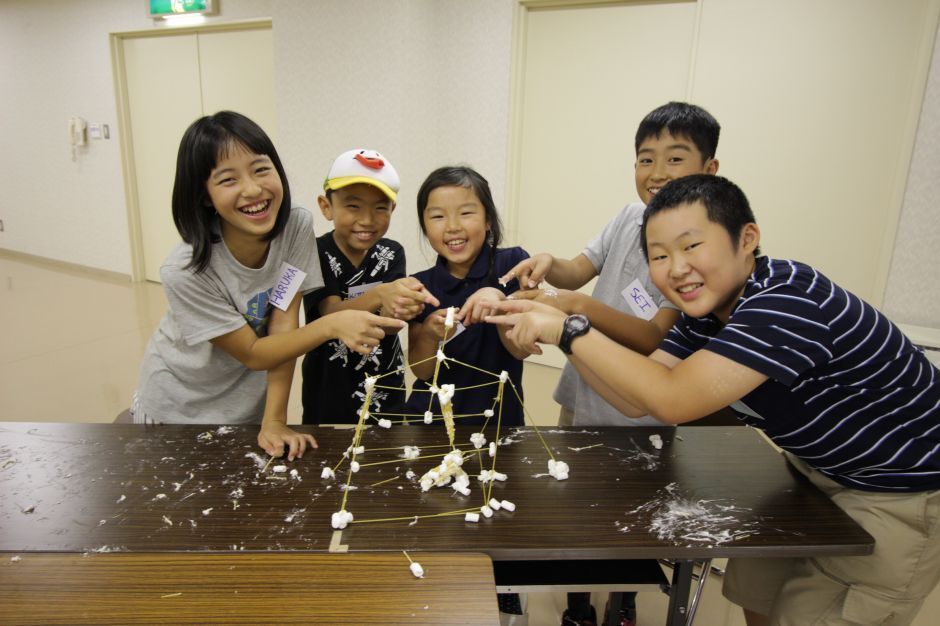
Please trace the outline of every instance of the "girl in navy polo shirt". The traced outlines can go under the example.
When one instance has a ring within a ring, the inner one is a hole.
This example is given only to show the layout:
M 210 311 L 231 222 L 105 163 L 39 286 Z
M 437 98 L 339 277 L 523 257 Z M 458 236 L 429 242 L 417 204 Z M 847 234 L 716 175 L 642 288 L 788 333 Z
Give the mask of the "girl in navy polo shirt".
M 521 247 L 501 248 L 501 224 L 487 181 L 469 166 L 440 167 L 427 177 L 418 192 L 417 211 L 422 230 L 438 257 L 434 266 L 414 275 L 440 302 L 440 308 L 434 310 L 428 307 L 411 321 L 409 329 L 409 365 L 417 378 L 408 401 L 409 414 L 422 415 L 429 410 L 438 415 L 441 411 L 437 397 L 428 391 L 436 364 L 435 355 L 444 333 L 444 323 L 448 307 L 459 307 L 444 352 L 450 357 L 474 368 L 448 361 L 441 364 L 437 385 L 454 384 L 456 388 L 452 403 L 457 424 L 481 424 L 487 419 L 483 412 L 493 409 L 498 387 L 493 378 L 473 368 L 499 374 L 506 371 L 519 396 L 506 383 L 501 410 L 501 426 L 519 426 L 524 420 L 522 405 L 522 360 L 526 355 L 508 343 L 496 327 L 481 322 L 487 311 L 481 302 L 501 300 L 519 288 L 516 279 L 502 286 L 497 279 L 529 255 Z

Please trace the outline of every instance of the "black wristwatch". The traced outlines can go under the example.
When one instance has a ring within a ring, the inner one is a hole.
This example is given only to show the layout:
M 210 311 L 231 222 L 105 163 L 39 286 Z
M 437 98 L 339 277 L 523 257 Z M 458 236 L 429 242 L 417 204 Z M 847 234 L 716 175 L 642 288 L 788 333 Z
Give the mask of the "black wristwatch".
M 579 337 L 585 334 L 590 330 L 591 326 L 590 320 L 586 316 L 579 314 L 575 314 L 569 316 L 565 319 L 561 336 L 558 345 L 562 352 L 567 355 L 571 355 L 571 344 L 575 338 Z

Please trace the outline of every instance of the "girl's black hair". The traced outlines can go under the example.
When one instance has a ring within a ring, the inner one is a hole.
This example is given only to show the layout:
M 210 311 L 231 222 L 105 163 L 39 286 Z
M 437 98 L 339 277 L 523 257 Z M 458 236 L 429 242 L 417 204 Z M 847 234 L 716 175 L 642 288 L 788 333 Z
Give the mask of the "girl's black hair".
M 423 235 L 427 235 L 423 217 L 430 193 L 436 188 L 450 186 L 457 186 L 473 190 L 484 208 L 486 217 L 490 225 L 488 233 L 487 242 L 490 246 L 488 265 L 488 283 L 492 286 L 496 286 L 498 278 L 495 274 L 495 253 L 502 240 L 502 226 L 489 185 L 486 179 L 471 167 L 467 166 L 446 166 L 434 170 L 425 180 L 419 189 L 417 196 L 417 216 Z
M 184 134 L 179 147 L 172 199 L 172 213 L 174 222 L 182 240 L 193 247 L 192 259 L 187 267 L 199 274 L 207 268 L 210 260 L 212 245 L 220 241 L 220 236 L 214 232 L 216 213 L 208 193 L 207 184 L 210 174 L 220 160 L 224 158 L 239 146 L 252 153 L 269 157 L 280 177 L 283 189 L 283 197 L 273 229 L 262 239 L 270 242 L 283 231 L 290 215 L 291 201 L 287 177 L 274 145 L 265 132 L 253 121 L 241 114 L 230 111 L 221 111 L 213 115 L 200 118 L 191 124 Z

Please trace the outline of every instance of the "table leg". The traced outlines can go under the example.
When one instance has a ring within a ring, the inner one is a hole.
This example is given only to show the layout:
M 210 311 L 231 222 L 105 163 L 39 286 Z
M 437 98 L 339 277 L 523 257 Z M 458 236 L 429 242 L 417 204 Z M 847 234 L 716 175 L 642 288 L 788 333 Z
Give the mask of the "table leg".
M 673 568 L 673 576 L 669 591 L 669 605 L 666 626 L 686 626 L 688 617 L 689 599 L 694 562 L 690 560 L 675 560 Z
M 620 608 L 622 604 L 623 592 L 610 592 L 608 596 L 607 613 L 606 620 L 601 622 L 603 623 L 616 625 L 620 624 Z

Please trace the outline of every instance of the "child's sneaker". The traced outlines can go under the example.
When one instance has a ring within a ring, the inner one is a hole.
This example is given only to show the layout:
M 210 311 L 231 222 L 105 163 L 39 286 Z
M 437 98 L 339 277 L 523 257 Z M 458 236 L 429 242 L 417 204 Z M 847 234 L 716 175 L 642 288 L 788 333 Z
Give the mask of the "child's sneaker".
M 619 622 L 618 622 L 612 626 L 636 626 L 636 609 L 621 609 L 619 613 Z M 606 623 L 605 621 L 605 626 L 610 626 Z
M 588 604 L 589 614 L 585 615 L 583 611 L 581 612 L 574 609 L 566 609 L 562 616 L 561 626 L 597 626 L 596 612 L 593 606 Z

